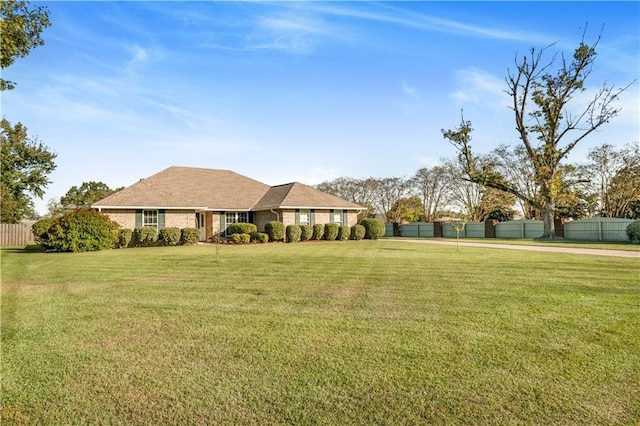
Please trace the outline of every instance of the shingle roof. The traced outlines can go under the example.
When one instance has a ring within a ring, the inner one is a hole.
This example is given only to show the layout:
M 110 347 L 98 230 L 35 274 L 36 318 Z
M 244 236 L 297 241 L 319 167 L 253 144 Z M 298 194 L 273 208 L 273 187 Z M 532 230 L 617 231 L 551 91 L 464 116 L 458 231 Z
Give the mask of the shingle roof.
M 327 208 L 362 209 L 361 206 L 297 182 L 272 187 L 231 171 L 185 167 L 170 167 L 160 172 L 140 181 L 93 204 L 97 208 L 117 207 L 122 208 L 141 208 L 145 207 L 164 208 L 186 208 L 224 210 L 252 210 L 256 211 L 274 208 Z
M 271 187 L 262 199 L 254 206 L 253 210 L 264 210 L 274 208 L 329 208 L 352 209 L 365 209 L 361 206 L 336 196 L 331 195 L 312 187 L 296 182 Z
M 199 208 L 210 208 L 224 210 L 248 210 L 259 201 L 270 187 L 262 183 L 231 171 L 185 167 L 170 167 L 148 178 L 144 179 L 93 204 L 93 207 L 161 207 L 174 208 L 178 207 Z

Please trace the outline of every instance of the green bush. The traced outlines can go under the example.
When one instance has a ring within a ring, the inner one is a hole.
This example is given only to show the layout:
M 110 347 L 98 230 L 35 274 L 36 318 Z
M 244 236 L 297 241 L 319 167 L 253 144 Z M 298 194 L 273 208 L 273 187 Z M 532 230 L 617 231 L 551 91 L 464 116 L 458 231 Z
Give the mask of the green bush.
M 300 225 L 301 231 L 300 241 L 306 241 L 310 240 L 313 234 L 313 227 L 310 225 L 305 225 Z
M 257 232 L 255 232 L 250 235 L 250 241 L 256 243 L 267 243 L 269 240 L 269 235 L 265 233 Z
M 339 225 L 335 223 L 328 223 L 324 225 L 324 229 L 323 238 L 324 240 L 331 241 L 335 240 L 338 235 L 339 229 Z
M 265 231 L 269 236 L 269 241 L 282 241 L 285 236 L 285 228 L 283 223 L 278 221 L 270 221 L 265 226 Z
M 351 227 L 350 239 L 353 240 L 361 240 L 365 237 L 366 231 L 365 227 L 359 224 L 356 224 Z
M 181 231 L 180 245 L 193 245 L 197 244 L 200 239 L 200 229 L 196 228 L 183 228 Z
M 344 241 L 348 240 L 350 236 L 350 227 L 347 225 L 340 225 L 338 231 L 337 240 Z
M 134 231 L 131 229 L 124 228 L 119 230 L 118 237 L 117 247 L 122 249 L 123 248 L 128 248 L 132 240 L 133 232 Z
M 80 209 L 71 211 L 56 219 L 47 232 L 48 236 L 48 244 L 57 251 L 72 252 L 81 252 L 115 248 L 118 240 L 118 231 L 119 225 L 113 221 L 107 216 L 98 212 L 85 209 Z
M 176 227 L 168 227 L 160 230 L 159 237 L 159 241 L 161 245 L 170 246 L 175 246 L 179 244 L 181 239 L 181 230 Z
M 636 221 L 630 223 L 626 228 L 626 233 L 628 238 L 631 242 L 633 244 L 640 244 L 640 220 L 636 220 Z
M 257 232 L 257 225 L 250 223 L 239 222 L 239 223 L 230 224 L 227 229 L 227 234 L 231 235 L 232 234 L 252 234 L 253 232 Z
M 368 239 L 376 240 L 384 236 L 386 230 L 384 222 L 380 221 L 381 220 L 375 219 L 370 218 L 362 220 L 360 224 L 365 227 L 365 238 Z
M 290 243 L 300 241 L 302 231 L 300 226 L 298 225 L 288 225 L 286 228 L 286 241 Z
M 133 237 L 135 247 L 147 247 L 157 245 L 157 229 L 154 227 L 136 227 L 133 232 Z
M 56 221 L 56 218 L 46 218 L 40 220 L 36 222 L 32 225 L 32 231 L 34 235 L 35 242 L 44 247 L 48 249 L 53 248 L 49 242 L 49 235 L 48 231 L 53 225 Z
M 311 240 L 318 240 L 322 239 L 324 232 L 324 225 L 322 224 L 314 224 L 312 228 L 312 235 Z
M 251 235 L 250 234 L 242 233 L 234 233 L 229 236 L 229 241 L 230 241 L 235 244 L 244 244 L 249 243 L 251 239 Z

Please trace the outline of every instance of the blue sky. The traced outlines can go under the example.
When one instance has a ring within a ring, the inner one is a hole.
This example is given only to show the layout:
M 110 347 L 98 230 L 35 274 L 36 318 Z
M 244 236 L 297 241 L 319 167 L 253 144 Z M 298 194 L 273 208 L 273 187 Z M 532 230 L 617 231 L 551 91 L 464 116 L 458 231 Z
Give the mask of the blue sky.
M 412 176 L 419 168 L 435 166 L 441 158 L 455 156 L 454 148 L 442 138 L 441 128 L 453 128 L 459 123 L 461 108 L 475 128 L 473 146 L 478 153 L 487 153 L 499 144 L 518 144 L 504 79 L 517 54 L 555 42 L 554 50 L 570 56 L 588 22 L 586 42 L 594 41 L 604 24 L 596 62 L 585 95 L 607 83 L 622 87 L 640 75 L 640 2 L 165 2 L 45 2 L 52 24 L 43 34 L 46 44 L 4 71 L 2 77 L 19 83 L 15 90 L 2 93 L 2 115 L 14 123 L 19 121 L 59 156 L 46 196 L 35 205 L 44 214 L 47 200 L 62 197 L 71 186 L 87 181 L 103 181 L 112 187 L 127 186 L 172 165 L 229 169 L 272 185 L 296 181 L 312 185 L 341 176 L 366 177 Z M 570 160 L 582 162 L 589 148 L 607 142 L 618 146 L 640 139 L 640 83 L 636 83 L 620 98 L 621 114 L 579 145 Z

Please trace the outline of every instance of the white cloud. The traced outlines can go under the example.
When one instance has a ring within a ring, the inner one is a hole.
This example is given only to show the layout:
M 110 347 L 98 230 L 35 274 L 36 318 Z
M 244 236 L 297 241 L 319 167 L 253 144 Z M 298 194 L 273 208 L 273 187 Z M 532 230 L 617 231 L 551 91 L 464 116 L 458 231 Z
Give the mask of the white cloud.
M 470 104 L 475 104 L 490 108 L 503 109 L 509 106 L 509 96 L 504 92 L 505 86 L 504 79 L 495 76 L 485 71 L 471 67 L 456 72 L 457 90 L 450 96 L 462 106 Z
M 416 95 L 416 91 L 414 87 L 410 86 L 405 82 L 402 83 L 402 88 L 403 92 L 409 96 L 413 96 L 412 97 Z

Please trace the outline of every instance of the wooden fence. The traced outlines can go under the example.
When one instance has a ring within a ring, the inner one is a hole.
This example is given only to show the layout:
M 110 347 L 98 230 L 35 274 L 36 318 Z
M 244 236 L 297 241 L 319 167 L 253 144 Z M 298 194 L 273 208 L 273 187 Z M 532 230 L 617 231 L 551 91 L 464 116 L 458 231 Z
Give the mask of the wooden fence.
M 0 224 L 0 246 L 24 246 L 34 241 L 34 237 L 30 225 L 26 224 Z

